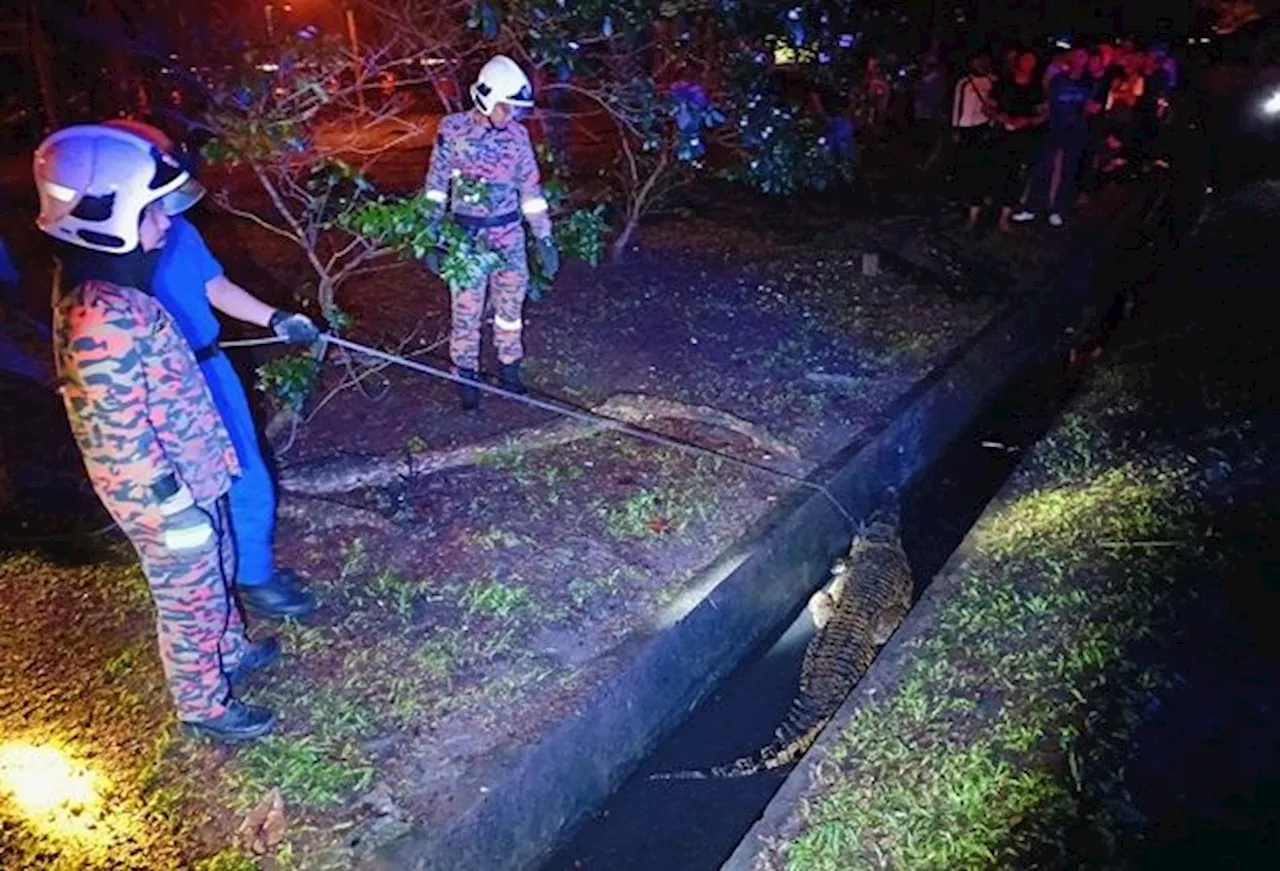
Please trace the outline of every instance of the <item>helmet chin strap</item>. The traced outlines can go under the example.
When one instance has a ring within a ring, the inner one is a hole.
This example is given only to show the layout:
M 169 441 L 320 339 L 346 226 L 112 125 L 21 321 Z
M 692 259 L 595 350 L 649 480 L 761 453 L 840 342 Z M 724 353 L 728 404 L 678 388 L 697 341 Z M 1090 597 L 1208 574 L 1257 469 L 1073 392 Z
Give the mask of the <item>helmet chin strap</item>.
M 490 113 L 481 112 L 487 123 L 489 130 L 485 132 L 499 131 L 506 129 L 510 122 L 511 116 L 508 117 L 507 123 L 500 125 L 494 122 L 492 115 L 492 111 L 496 110 L 499 104 L 495 102 L 492 107 Z

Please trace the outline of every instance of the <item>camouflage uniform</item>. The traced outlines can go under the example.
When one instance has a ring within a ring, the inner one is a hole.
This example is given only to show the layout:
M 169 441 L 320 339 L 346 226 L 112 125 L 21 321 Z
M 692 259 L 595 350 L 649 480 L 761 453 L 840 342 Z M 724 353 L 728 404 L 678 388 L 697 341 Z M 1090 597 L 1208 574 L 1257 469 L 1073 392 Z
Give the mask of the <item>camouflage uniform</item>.
M 239 469 L 234 447 L 213 403 L 192 352 L 162 305 L 145 292 L 103 281 L 86 281 L 63 295 L 54 308 L 55 361 L 68 418 L 92 484 L 103 504 L 137 549 L 157 608 L 159 647 L 168 683 L 181 719 L 196 721 L 221 717 L 230 692 L 226 675 L 235 669 L 248 648 L 243 624 L 226 585 L 235 572 L 224 497 Z M 190 492 L 195 504 L 211 516 L 216 534 L 205 546 L 176 552 L 165 546 L 165 521 L 151 485 L 170 475 Z
M 551 236 L 551 226 L 540 184 L 538 168 L 528 132 L 519 122 L 513 120 L 503 127 L 492 126 L 480 113 L 470 111 L 448 115 L 441 121 L 426 180 L 426 198 L 442 205 L 449 203 L 455 220 L 479 236 L 490 249 L 500 254 L 502 262 L 481 286 L 461 289 L 453 298 L 450 355 L 456 368 L 475 371 L 479 368 L 480 330 L 487 294 L 491 288 L 494 313 L 494 339 L 500 363 L 514 363 L 522 359 L 522 309 L 529 279 L 521 214 L 527 219 L 535 238 L 541 240 Z

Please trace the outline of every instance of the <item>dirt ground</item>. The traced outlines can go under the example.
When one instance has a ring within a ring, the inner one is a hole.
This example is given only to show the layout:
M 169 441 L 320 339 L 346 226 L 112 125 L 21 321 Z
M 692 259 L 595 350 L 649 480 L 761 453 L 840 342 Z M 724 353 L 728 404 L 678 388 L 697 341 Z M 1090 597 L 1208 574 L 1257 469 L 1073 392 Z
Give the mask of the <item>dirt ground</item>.
M 371 490 L 320 498 L 285 496 L 278 536 L 278 561 L 296 568 L 323 605 L 307 623 L 253 624 L 256 634 L 280 631 L 289 656 L 246 694 L 280 712 L 277 735 L 250 747 L 229 750 L 178 735 L 163 687 L 144 581 L 125 542 L 112 535 L 30 541 L 102 524 L 53 396 L 5 380 L 2 437 L 15 495 L 0 544 L 0 590 L 9 606 L 0 619 L 0 652 L 6 673 L 0 704 L 0 866 L 42 868 L 347 868 L 353 856 L 416 823 L 454 815 L 480 798 L 514 757 L 615 671 L 645 638 L 678 620 L 692 605 L 685 595 L 698 572 L 787 492 L 788 482 L 714 458 L 690 455 L 609 433 L 540 452 L 514 449 L 484 462 Z M 848 442 L 946 353 L 1051 264 L 1062 243 L 1034 230 L 1002 243 L 969 239 L 917 198 L 890 216 L 838 217 L 728 205 L 655 221 L 627 261 L 594 269 L 571 263 L 546 299 L 526 307 L 528 379 L 535 391 L 587 406 L 620 392 L 654 395 L 731 412 L 796 449 L 798 461 L 764 456 L 739 436 L 698 424 L 657 421 L 658 430 L 755 461 L 802 473 Z M 548 415 L 489 397 L 477 415 L 458 410 L 451 385 L 392 368 L 367 380 L 375 400 L 348 388 L 329 397 L 276 460 L 285 472 L 345 456 L 388 456 L 465 445 L 546 421 Z M 407 266 L 345 289 L 341 303 L 356 317 L 353 339 L 426 352 L 422 360 L 444 363 L 447 291 L 415 267 Z M 232 277 L 276 303 L 285 303 L 303 274 L 296 257 L 244 223 L 208 213 L 199 220 Z M 283 795 L 287 828 L 265 857 L 251 858 L 237 829 L 273 788 Z M 52 747 L 77 797 L 30 803 L 17 783 L 48 767 Z M 897 252 L 875 278 L 862 275 L 861 252 L 878 245 Z M 322 379 L 321 398 L 342 382 L 333 368 Z

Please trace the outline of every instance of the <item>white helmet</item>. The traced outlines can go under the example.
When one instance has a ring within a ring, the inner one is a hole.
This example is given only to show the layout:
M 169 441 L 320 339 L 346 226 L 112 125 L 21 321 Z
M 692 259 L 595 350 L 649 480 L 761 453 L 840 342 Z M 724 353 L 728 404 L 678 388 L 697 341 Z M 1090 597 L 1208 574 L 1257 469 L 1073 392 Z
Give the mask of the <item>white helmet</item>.
M 105 121 L 105 125 L 136 134 L 175 159 L 184 170 L 191 174 L 192 168 L 189 160 L 184 160 L 183 154 L 176 143 L 160 129 L 152 125 L 132 119 L 121 118 Z M 167 215 L 173 216 L 185 212 L 203 198 L 207 190 L 194 176 L 190 176 L 180 188 L 161 198 L 160 205 Z
M 505 55 L 497 55 L 487 62 L 481 70 L 477 79 L 470 89 L 470 95 L 477 108 L 488 117 L 498 103 L 506 103 L 517 108 L 533 108 L 533 88 L 528 78 L 517 63 Z
M 150 204 L 180 190 L 192 178 L 173 157 L 134 133 L 108 125 L 78 125 L 61 130 L 47 137 L 36 150 L 33 170 L 40 201 L 37 226 L 52 237 L 92 250 L 118 254 L 133 251 L 139 245 L 139 227 L 143 210 Z

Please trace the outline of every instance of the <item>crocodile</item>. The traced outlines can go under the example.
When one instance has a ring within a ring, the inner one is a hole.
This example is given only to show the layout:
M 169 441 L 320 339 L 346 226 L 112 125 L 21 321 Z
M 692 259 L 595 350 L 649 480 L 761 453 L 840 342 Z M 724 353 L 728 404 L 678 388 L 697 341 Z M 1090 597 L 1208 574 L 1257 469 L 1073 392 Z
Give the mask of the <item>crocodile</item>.
M 775 731 L 775 740 L 755 753 L 714 768 L 650 774 L 649 780 L 677 780 L 744 777 L 791 765 L 812 747 L 818 736 L 872 663 L 877 652 L 897 628 L 911 607 L 913 591 L 912 572 L 898 535 L 898 508 L 896 496 L 887 508 L 860 528 L 847 553 L 833 566 L 831 582 L 811 597 L 808 608 L 818 630 L 806 648 L 797 694 L 782 725 Z

